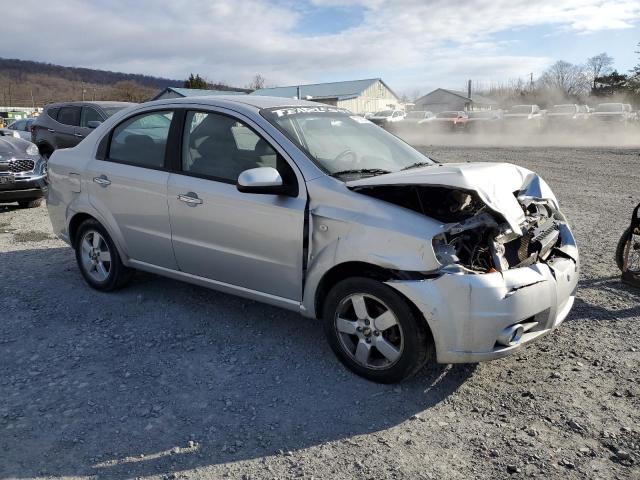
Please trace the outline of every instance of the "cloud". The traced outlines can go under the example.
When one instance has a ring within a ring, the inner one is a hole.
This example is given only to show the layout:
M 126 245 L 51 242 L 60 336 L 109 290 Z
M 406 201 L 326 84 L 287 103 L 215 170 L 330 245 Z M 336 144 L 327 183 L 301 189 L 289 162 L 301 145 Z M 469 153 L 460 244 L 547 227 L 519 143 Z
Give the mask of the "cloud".
M 494 39 L 496 34 L 533 26 L 545 26 L 578 34 L 632 28 L 640 17 L 640 2 L 627 0 L 461 0 L 454 2 L 446 0 L 309 0 L 314 7 L 348 7 L 362 9 L 362 21 L 337 33 L 309 34 L 299 29 L 305 9 L 293 8 L 292 0 L 201 0 L 141 1 L 110 0 L 42 2 L 38 0 L 22 0 L 19 8 L 3 9 L 3 40 L 0 46 L 0 56 L 27 58 L 67 65 L 84 66 L 183 78 L 190 72 L 198 72 L 213 80 L 243 86 L 255 73 L 261 73 L 272 84 L 280 84 L 382 75 L 391 83 L 397 79 L 400 89 L 453 77 L 455 82 L 468 76 L 498 79 L 530 71 L 538 72 L 552 62 L 546 57 L 518 57 L 504 52 L 504 44 Z M 38 12 L 37 31 L 25 42 L 24 27 L 33 24 L 34 12 Z

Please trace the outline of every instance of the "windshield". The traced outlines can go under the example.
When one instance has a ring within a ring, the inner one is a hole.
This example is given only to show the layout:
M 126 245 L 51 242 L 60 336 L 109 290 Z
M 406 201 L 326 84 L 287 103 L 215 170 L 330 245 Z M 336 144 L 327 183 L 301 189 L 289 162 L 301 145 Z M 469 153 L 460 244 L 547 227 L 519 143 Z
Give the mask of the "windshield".
M 566 114 L 572 114 L 576 113 L 576 109 L 574 105 L 556 105 L 551 109 L 551 113 Z
M 339 177 L 349 174 L 357 177 L 375 175 L 399 171 L 408 167 L 435 163 L 393 135 L 360 116 L 356 116 L 346 110 L 330 107 L 283 107 L 262 110 L 261 115 L 277 127 L 292 141 L 307 153 L 312 160 L 328 173 Z
M 393 110 L 386 110 L 384 111 L 380 111 L 375 113 L 374 116 L 379 117 L 388 117 L 392 115 L 393 114 Z
M 122 110 L 128 106 L 119 106 L 117 107 L 102 107 L 102 109 L 108 117 L 109 117 Z
M 612 103 L 605 103 L 603 104 L 599 104 L 596 108 L 596 112 L 604 112 L 608 113 L 621 112 L 623 111 L 623 106 L 622 104 Z
M 515 106 L 508 110 L 509 115 L 510 114 L 529 114 L 533 111 L 530 105 L 518 105 L 520 106 Z

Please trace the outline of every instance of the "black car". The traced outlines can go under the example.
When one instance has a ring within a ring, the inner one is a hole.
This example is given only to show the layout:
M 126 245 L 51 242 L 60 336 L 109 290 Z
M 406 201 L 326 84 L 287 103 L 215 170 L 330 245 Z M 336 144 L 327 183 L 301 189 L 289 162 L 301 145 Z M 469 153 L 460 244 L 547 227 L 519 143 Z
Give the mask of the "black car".
M 33 124 L 31 128 L 32 140 L 38 147 L 41 154 L 47 158 L 57 149 L 74 147 L 95 128 L 106 119 L 117 112 L 134 104 L 126 102 L 111 102 L 96 101 L 92 102 L 70 102 L 47 105 L 42 113 Z
M 17 202 L 20 207 L 27 208 L 36 207 L 40 205 L 47 190 L 46 175 L 46 161 L 40 154 L 36 145 L 28 141 L 0 131 L 0 203 L 6 203 Z

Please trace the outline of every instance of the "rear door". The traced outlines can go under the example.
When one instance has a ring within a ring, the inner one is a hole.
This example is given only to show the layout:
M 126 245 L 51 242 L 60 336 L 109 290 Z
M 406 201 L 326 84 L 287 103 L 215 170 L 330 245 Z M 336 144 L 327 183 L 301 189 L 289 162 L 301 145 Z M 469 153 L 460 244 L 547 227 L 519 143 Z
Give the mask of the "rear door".
M 63 106 L 58 113 L 57 120 L 58 125 L 53 130 L 55 142 L 55 148 L 67 148 L 72 147 L 78 144 L 80 140 L 76 135 L 75 129 L 79 126 L 81 110 L 80 106 Z
M 150 111 L 132 116 L 117 125 L 107 137 L 101 141 L 97 159 L 93 159 L 86 168 L 87 183 L 91 202 L 116 234 L 129 258 L 152 265 L 173 269 L 177 268 L 173 253 L 167 203 L 167 183 L 169 175 L 165 162 L 168 139 L 174 112 L 166 109 Z
M 168 196 L 174 250 L 178 265 L 185 272 L 235 286 L 298 301 L 302 298 L 302 269 L 304 220 L 306 201 L 306 191 L 302 177 L 297 170 L 259 131 L 257 126 L 245 118 L 241 119 L 226 112 L 204 111 L 188 111 L 185 116 L 182 147 L 176 172 L 169 177 Z M 247 169 L 267 166 L 277 168 L 284 180 L 297 184 L 299 193 L 295 197 L 271 194 L 240 193 L 235 186 L 240 172 Z

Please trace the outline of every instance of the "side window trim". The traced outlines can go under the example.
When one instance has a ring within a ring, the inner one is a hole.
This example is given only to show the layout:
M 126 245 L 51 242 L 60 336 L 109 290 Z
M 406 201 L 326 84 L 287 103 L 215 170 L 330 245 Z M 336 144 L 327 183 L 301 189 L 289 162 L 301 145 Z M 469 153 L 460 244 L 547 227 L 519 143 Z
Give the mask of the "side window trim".
M 281 152 L 285 151 L 280 146 L 276 147 L 277 143 L 272 141 L 271 137 L 260 131 L 255 124 L 249 119 L 235 113 L 216 109 L 210 109 L 203 107 L 194 106 L 191 108 L 182 109 L 181 127 L 179 131 L 179 141 L 176 156 L 171 163 L 172 173 L 214 181 L 228 184 L 235 185 L 237 181 L 226 178 L 190 172 L 183 170 L 183 150 L 182 146 L 184 139 L 185 124 L 188 112 L 211 114 L 216 114 L 228 117 L 241 123 L 252 131 L 256 135 L 265 141 L 273 149 L 277 156 L 285 162 L 292 171 L 296 184 L 297 191 L 300 191 L 300 181 L 297 174 L 295 174 L 297 167 L 294 162 Z M 298 176 L 302 177 L 300 171 Z
M 102 137 L 98 145 L 95 158 L 99 160 L 153 170 L 172 172 L 168 162 L 170 146 L 172 139 L 172 131 L 175 127 L 176 122 L 178 115 L 176 115 L 179 109 L 163 106 L 157 108 L 136 112 L 121 120 L 110 128 L 108 132 Z M 145 166 L 138 164 L 110 158 L 110 148 L 114 132 L 119 126 L 135 117 L 150 114 L 156 112 L 173 112 L 167 140 L 167 145 L 165 149 L 164 161 L 162 167 Z

